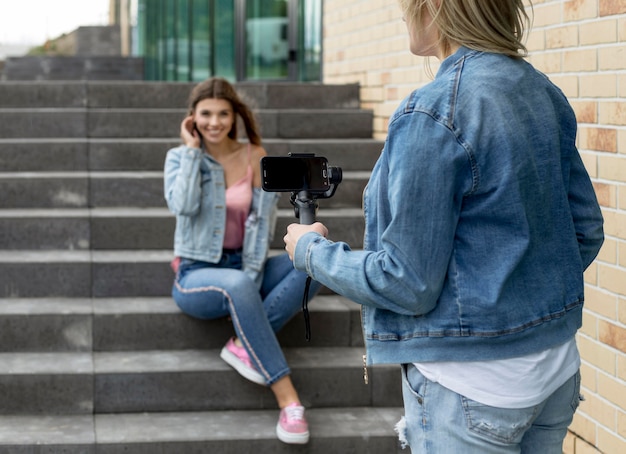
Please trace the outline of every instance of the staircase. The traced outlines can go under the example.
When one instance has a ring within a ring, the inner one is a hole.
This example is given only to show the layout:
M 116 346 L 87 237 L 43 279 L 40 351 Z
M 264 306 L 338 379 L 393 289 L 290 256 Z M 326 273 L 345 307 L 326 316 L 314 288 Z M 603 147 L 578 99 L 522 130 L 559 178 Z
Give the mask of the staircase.
M 170 298 L 174 219 L 165 206 L 162 187 L 162 168 L 166 151 L 178 143 L 178 126 L 184 114 L 190 83 L 100 82 L 0 82 L 0 453 L 178 454 L 183 453 L 396 453 L 399 448 L 393 427 L 402 413 L 400 374 L 397 366 L 370 367 L 370 385 L 363 384 L 362 356 L 364 352 L 358 305 L 325 289 L 310 303 L 312 340 L 305 342 L 303 317 L 299 313 L 279 334 L 309 421 L 312 440 L 306 446 L 290 446 L 279 442 L 274 434 L 278 413 L 272 392 L 242 378 L 219 358 L 219 351 L 233 331 L 229 320 L 197 321 L 181 313 Z M 348 241 L 355 249 L 362 246 L 363 225 L 360 196 L 382 144 L 372 138 L 372 112 L 360 109 L 358 85 L 328 86 L 313 84 L 241 84 L 236 88 L 256 105 L 266 148 L 271 155 L 310 152 L 327 157 L 331 165 L 343 168 L 343 180 L 333 198 L 320 200 L 318 219 L 328 225 L 334 240 Z M 273 250 L 281 252 L 284 227 L 296 219 L 284 193 Z

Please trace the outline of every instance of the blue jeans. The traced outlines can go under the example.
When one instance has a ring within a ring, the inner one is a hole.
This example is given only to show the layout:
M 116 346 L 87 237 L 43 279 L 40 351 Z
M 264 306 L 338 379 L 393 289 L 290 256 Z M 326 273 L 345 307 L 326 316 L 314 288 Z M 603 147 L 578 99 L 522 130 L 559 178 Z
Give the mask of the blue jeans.
M 182 259 L 178 271 L 173 287 L 172 295 L 176 303 L 183 312 L 193 317 L 206 320 L 230 316 L 237 336 L 241 341 L 256 368 L 265 378 L 268 386 L 291 372 L 275 335 L 300 309 L 307 275 L 295 269 L 287 254 L 282 254 L 268 259 L 265 264 L 263 281 L 260 291 L 252 280 L 241 270 L 241 252 L 225 253 L 218 264 Z M 314 281 L 310 285 L 309 300 L 319 289 L 320 285 Z
M 544 401 L 535 406 L 519 409 L 506 409 L 487 406 L 466 398 L 440 385 L 425 378 L 413 364 L 402 366 L 403 391 L 406 427 L 401 435 L 401 439 L 406 439 L 413 453 L 428 454 L 455 453 L 497 454 L 510 453 L 524 453 L 561 454 L 563 441 L 580 400 L 580 373 L 576 374 Z

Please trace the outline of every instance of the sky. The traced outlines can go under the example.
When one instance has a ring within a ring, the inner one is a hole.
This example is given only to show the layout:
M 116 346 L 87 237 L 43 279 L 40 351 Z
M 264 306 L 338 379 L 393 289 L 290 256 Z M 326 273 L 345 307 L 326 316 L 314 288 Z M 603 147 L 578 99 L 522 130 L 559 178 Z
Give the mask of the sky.
M 108 14 L 109 0 L 0 0 L 0 45 L 41 45 L 48 39 L 56 38 L 62 34 L 71 32 L 80 26 L 97 25 L 106 25 L 108 21 Z

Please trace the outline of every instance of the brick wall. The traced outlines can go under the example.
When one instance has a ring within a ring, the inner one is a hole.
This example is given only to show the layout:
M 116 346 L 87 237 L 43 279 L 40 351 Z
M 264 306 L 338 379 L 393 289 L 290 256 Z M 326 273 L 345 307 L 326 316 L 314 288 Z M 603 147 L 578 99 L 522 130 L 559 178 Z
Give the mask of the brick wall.
M 626 0 L 534 0 L 534 24 L 528 38 L 529 60 L 563 89 L 575 110 L 579 124 L 578 146 L 594 183 L 605 219 L 606 241 L 599 256 L 586 273 L 586 302 L 583 326 L 578 335 L 578 342 L 583 360 L 582 372 L 584 401 L 577 412 L 564 446 L 566 453 L 626 453 Z M 438 66 L 436 58 L 427 60 L 410 55 L 406 30 L 397 2 L 386 0 L 325 0 L 324 5 L 324 83 L 360 82 L 363 107 L 373 109 L 375 137 L 385 139 L 388 118 L 402 98 L 431 79 Z

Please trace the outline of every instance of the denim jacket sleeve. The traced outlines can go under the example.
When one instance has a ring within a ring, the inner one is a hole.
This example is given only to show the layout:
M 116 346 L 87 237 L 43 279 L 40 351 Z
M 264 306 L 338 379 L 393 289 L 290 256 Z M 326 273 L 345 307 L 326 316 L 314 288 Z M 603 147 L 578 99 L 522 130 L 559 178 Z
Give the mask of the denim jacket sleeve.
M 172 213 L 179 215 L 191 216 L 197 214 L 200 209 L 201 201 L 201 174 L 199 170 L 203 152 L 199 149 L 181 146 L 170 150 L 167 154 L 164 169 L 164 194 L 168 207 Z
M 454 235 L 464 194 L 471 191 L 473 181 L 469 156 L 457 139 L 453 130 L 438 119 L 422 112 L 403 112 L 400 108 L 390 122 L 388 138 L 381 156 L 374 169 L 364 197 L 366 220 L 365 251 L 351 251 L 345 243 L 333 243 L 313 234 L 304 235 L 298 242 L 294 258 L 296 268 L 304 270 L 316 280 L 360 304 L 389 310 L 403 315 L 423 315 L 435 307 L 443 286 L 453 248 Z

